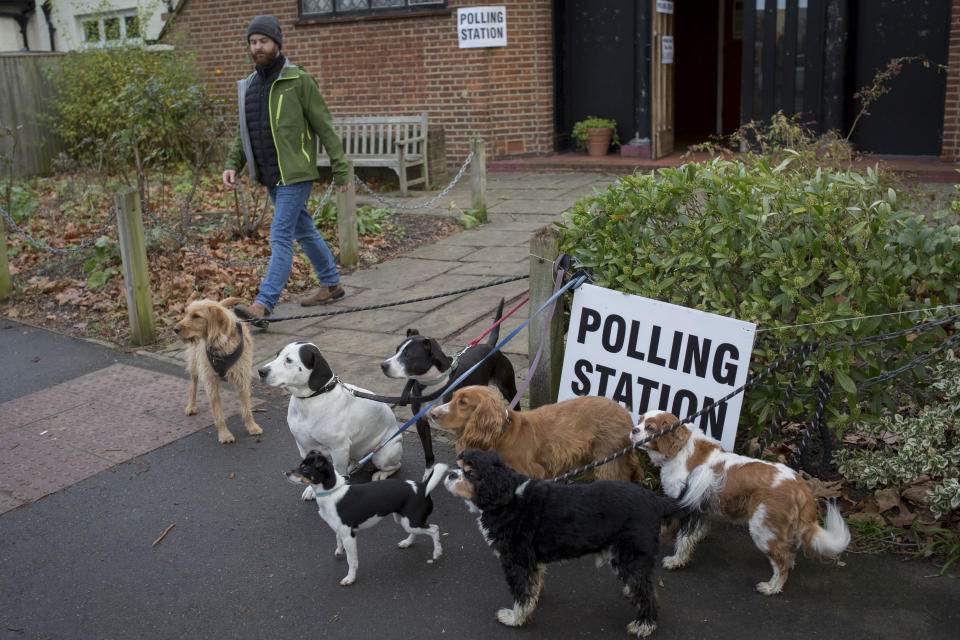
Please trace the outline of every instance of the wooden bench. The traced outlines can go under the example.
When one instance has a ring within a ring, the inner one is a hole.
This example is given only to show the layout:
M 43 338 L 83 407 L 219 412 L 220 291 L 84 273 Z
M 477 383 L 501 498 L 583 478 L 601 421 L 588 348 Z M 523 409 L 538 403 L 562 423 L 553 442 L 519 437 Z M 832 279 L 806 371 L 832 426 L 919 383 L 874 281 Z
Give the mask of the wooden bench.
M 401 194 L 407 195 L 409 186 L 419 184 L 426 190 L 429 186 L 427 164 L 427 113 L 414 116 L 333 117 L 333 128 L 340 135 L 345 153 L 353 161 L 354 167 L 388 167 L 398 175 Z M 317 166 L 330 167 L 330 157 L 318 142 Z M 407 169 L 418 166 L 422 167 L 419 178 L 407 179 Z

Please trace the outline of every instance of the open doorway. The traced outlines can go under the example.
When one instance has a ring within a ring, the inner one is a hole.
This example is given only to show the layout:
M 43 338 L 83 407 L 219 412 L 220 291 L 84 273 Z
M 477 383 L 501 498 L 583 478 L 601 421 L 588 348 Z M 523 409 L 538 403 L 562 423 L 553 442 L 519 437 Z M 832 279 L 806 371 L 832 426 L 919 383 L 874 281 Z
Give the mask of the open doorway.
M 674 61 L 675 67 L 674 110 L 675 150 L 684 152 L 689 145 L 707 141 L 711 136 L 731 134 L 740 124 L 741 59 L 743 14 L 743 0 L 682 0 L 674 4 Z

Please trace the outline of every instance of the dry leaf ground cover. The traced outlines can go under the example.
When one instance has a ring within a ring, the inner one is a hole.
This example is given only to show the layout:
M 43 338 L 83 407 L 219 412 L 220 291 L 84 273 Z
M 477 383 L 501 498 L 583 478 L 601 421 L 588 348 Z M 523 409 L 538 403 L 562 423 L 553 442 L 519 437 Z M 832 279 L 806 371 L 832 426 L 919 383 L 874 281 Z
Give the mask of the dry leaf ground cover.
M 7 229 L 9 266 L 15 289 L 10 299 L 0 305 L 2 315 L 67 334 L 108 341 L 124 347 L 131 345 L 115 223 L 103 227 L 114 207 L 112 194 L 121 186 L 116 180 L 104 181 L 95 172 L 77 171 L 31 182 L 0 201 L 24 233 Z M 201 178 L 187 214 L 183 213 L 183 194 L 190 186 L 158 183 L 150 187 L 146 205 L 152 214 L 143 215 L 154 307 L 160 344 L 173 338 L 169 331 L 189 301 L 196 298 L 239 296 L 253 301 L 269 257 L 269 230 L 272 208 L 262 191 L 248 189 L 247 209 L 252 220 L 264 214 L 258 227 L 248 235 L 241 234 L 241 210 L 234 196 L 219 184 L 219 177 Z M 375 222 L 381 231 L 360 236 L 360 268 L 366 267 L 463 229 L 454 218 L 413 213 L 396 213 Z M 294 265 L 284 296 L 294 296 L 311 288 L 317 283 L 309 262 L 301 252 L 295 250 Z M 322 224 L 319 229 L 336 256 L 338 241 L 336 225 Z M 313 194 L 319 199 L 327 185 L 317 184 Z M 36 247 L 23 233 L 47 247 Z M 82 251 L 73 251 L 77 246 L 95 243 Z M 51 249 L 70 251 L 62 254 Z

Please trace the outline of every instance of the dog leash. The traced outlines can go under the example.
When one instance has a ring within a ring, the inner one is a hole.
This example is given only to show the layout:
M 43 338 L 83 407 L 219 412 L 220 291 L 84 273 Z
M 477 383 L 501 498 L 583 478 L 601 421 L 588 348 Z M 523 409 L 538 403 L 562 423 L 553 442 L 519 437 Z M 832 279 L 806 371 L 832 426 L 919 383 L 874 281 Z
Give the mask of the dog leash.
M 536 369 L 539 363 L 551 324 L 552 318 L 556 305 L 556 298 L 550 307 L 545 316 L 543 329 L 539 346 L 528 372 L 513 398 L 508 405 L 508 409 L 512 409 L 517 406 L 519 401 L 531 382 L 533 373 Z M 569 264 L 569 258 L 571 257 L 566 254 L 560 254 L 554 262 L 554 270 L 556 274 L 554 293 L 558 291 L 561 285 L 563 277 L 566 272 L 566 268 Z M 505 423 L 504 430 L 507 428 Z
M 424 388 L 443 382 L 448 379 L 456 369 L 462 355 L 475 346 L 486 336 L 499 326 L 504 320 L 516 311 L 529 300 L 529 296 L 527 296 L 511 309 L 496 322 L 477 337 L 472 340 L 462 349 L 452 357 L 450 366 L 439 376 L 431 380 L 425 381 L 411 378 L 402 392 L 400 397 L 393 397 L 351 390 L 356 397 L 394 405 L 405 406 L 411 403 L 411 395 L 415 390 L 420 393 Z M 445 388 L 426 396 L 412 396 L 420 403 L 436 399 L 447 389 Z M 549 326 L 549 317 L 547 322 Z
M 579 273 L 558 291 L 542 304 L 540 308 L 473 366 L 456 379 L 445 391 L 451 391 L 457 388 L 475 370 L 488 358 L 499 351 L 503 346 L 511 340 L 522 330 L 540 313 L 553 303 L 557 298 L 568 290 L 577 288 L 587 280 L 587 274 Z M 381 449 L 390 441 L 400 435 L 436 404 L 437 400 L 433 400 L 403 425 L 393 434 L 385 440 L 366 456 L 357 462 L 347 475 L 353 474 L 365 464 Z
M 417 380 L 422 387 L 432 386 L 448 379 L 456 369 L 458 365 L 460 357 L 470 349 L 477 346 L 482 339 L 488 335 L 495 329 L 505 320 L 529 300 L 529 296 L 526 296 L 516 305 L 478 336 L 472 340 L 462 349 L 453 356 L 449 367 L 438 377 L 432 380 L 427 381 Z
M 469 348 L 475 347 L 480 341 L 500 325 L 505 320 L 516 311 L 530 299 L 529 295 L 525 297 L 517 304 L 492 325 L 481 334 L 469 342 L 467 346 L 461 353 L 465 352 Z

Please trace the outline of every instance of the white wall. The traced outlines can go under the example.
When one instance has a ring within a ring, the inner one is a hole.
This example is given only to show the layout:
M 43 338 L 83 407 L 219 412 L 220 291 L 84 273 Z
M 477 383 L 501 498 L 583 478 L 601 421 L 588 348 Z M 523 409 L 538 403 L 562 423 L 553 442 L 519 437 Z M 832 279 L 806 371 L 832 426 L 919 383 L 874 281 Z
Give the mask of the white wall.
M 155 40 L 164 26 L 162 15 L 168 12 L 168 2 L 164 0 L 52 0 L 53 8 L 51 18 L 55 31 L 55 49 L 60 52 L 85 48 L 81 19 L 122 11 L 135 11 L 139 18 L 142 36 L 147 40 Z M 41 6 L 43 0 L 36 0 L 37 7 L 28 24 L 28 40 L 31 51 L 51 51 L 48 26 Z M 20 51 L 25 47 L 17 22 L 11 18 L 0 18 L 0 52 Z M 171 5 L 178 5 L 181 0 L 175 0 Z

